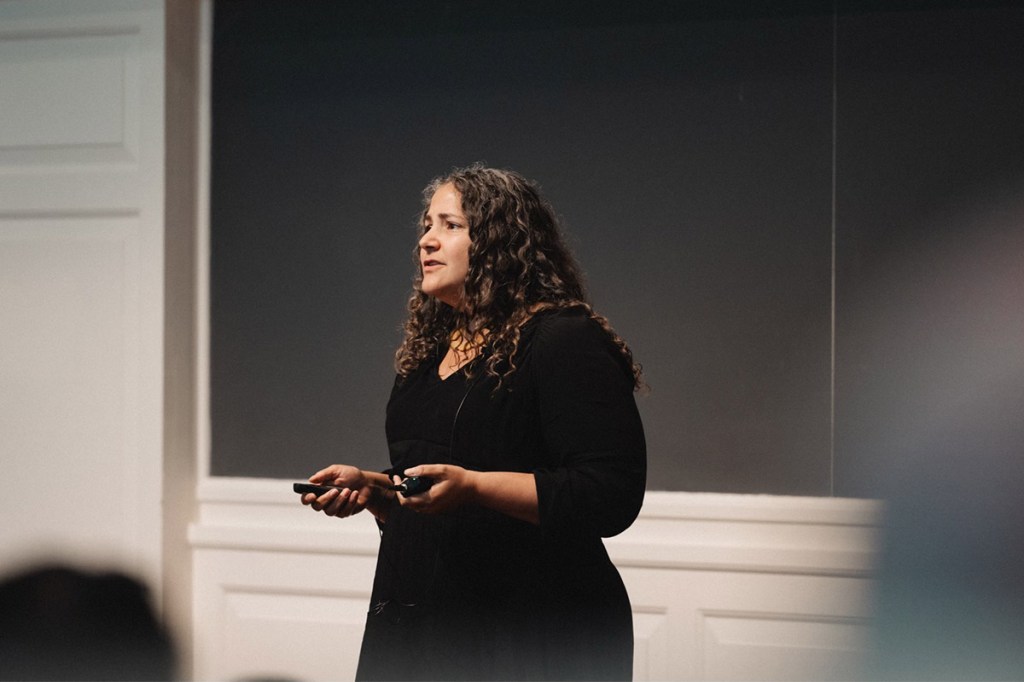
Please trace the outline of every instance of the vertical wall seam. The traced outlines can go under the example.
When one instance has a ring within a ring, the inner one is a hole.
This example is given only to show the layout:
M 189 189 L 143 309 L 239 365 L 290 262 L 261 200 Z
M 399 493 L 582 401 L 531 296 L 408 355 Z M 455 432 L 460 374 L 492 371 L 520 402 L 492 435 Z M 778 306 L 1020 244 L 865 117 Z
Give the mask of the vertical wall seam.
M 837 225 L 837 92 L 838 36 L 838 0 L 833 0 L 832 71 L 832 76 L 831 185 L 831 214 L 830 293 L 830 390 L 829 461 L 829 494 L 834 497 L 836 493 L 835 486 L 836 374 L 836 270 L 837 266 L 836 249 Z

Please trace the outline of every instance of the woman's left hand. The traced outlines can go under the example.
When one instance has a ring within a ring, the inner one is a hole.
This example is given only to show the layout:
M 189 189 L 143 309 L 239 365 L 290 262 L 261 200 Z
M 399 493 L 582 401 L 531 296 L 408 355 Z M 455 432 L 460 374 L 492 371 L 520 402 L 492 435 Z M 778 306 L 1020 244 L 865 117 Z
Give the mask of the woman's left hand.
M 432 487 L 423 493 L 408 496 L 398 493 L 396 497 L 400 504 L 417 512 L 433 514 L 445 512 L 465 504 L 475 504 L 495 510 L 514 518 L 534 524 L 539 524 L 539 506 L 535 479 L 533 473 L 491 471 L 483 472 L 470 470 L 454 465 L 431 464 L 412 467 L 403 471 L 406 477 L 428 477 L 434 480 Z M 393 479 L 396 484 L 402 482 L 402 477 L 394 475 Z
M 408 507 L 416 512 L 432 514 L 444 512 L 458 507 L 472 499 L 475 493 L 476 483 L 479 472 L 471 471 L 455 465 L 434 464 L 412 467 L 404 471 L 406 477 L 428 477 L 434 480 L 432 487 L 421 493 L 408 496 L 399 493 L 397 497 L 401 505 Z M 396 475 L 393 480 L 397 485 L 404 479 Z

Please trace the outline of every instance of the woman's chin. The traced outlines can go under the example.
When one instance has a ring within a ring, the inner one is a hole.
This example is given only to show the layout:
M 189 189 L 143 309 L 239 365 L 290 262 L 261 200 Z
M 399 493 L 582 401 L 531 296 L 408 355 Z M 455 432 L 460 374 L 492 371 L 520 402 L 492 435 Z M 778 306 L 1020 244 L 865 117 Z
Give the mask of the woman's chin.
M 453 308 L 458 308 L 462 297 L 461 292 L 455 293 L 445 289 L 430 289 L 426 287 L 421 287 L 423 293 L 440 302 Z

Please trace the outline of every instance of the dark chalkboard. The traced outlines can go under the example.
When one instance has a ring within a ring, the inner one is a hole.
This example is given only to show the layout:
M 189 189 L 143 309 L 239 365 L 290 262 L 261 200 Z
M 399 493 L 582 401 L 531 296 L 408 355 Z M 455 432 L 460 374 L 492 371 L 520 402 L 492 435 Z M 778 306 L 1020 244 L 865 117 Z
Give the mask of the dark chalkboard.
M 413 268 L 412 253 L 421 189 L 433 175 L 476 161 L 515 169 L 538 181 L 560 214 L 587 275 L 593 302 L 633 347 L 652 389 L 638 398 L 648 437 L 651 489 L 779 493 L 875 495 L 874 466 L 885 461 L 878 442 L 858 435 L 877 434 L 879 397 L 892 395 L 883 364 L 855 339 L 873 327 L 874 267 L 904 256 L 890 246 L 915 237 L 919 208 L 941 209 L 951 196 L 935 161 L 949 153 L 949 130 L 996 112 L 994 132 L 966 138 L 964 154 L 994 161 L 961 169 L 981 184 L 1020 177 L 1019 102 L 1021 71 L 1011 30 L 987 31 L 1022 18 L 1016 8 L 960 9 L 944 3 L 893 10 L 829 3 L 616 3 L 424 3 L 248 2 L 216 0 L 213 35 L 211 237 L 212 475 L 301 478 L 329 462 L 386 467 L 383 416 Z M 921 22 L 958 43 L 960 60 L 931 61 L 940 46 Z M 901 329 L 908 312 L 896 305 L 887 324 Z M 979 83 L 970 76 L 993 64 L 1003 67 Z M 987 45 L 980 63 L 973 59 L 969 40 Z M 969 38 L 955 33 L 964 22 L 978 24 Z M 980 89 L 982 111 L 965 107 Z

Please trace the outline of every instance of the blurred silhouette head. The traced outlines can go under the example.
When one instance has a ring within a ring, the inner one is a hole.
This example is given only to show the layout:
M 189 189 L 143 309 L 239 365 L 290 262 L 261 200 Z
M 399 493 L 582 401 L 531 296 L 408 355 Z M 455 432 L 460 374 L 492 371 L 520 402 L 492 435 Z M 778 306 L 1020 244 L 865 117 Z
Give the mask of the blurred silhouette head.
M 121 573 L 88 573 L 68 567 L 55 565 L 35 568 L 9 577 L 0 582 L 0 680 L 172 680 L 175 675 L 175 653 L 168 634 L 157 618 L 151 605 L 147 588 L 137 580 Z

